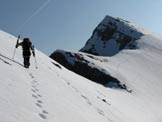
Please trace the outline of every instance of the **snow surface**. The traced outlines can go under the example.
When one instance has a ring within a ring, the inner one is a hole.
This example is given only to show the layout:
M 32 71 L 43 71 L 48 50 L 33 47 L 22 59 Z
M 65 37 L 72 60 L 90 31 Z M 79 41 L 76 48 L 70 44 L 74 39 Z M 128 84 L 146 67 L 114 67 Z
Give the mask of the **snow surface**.
M 35 68 L 35 61 L 33 57 L 31 57 L 31 67 L 27 69 L 20 65 L 23 61 L 22 56 L 22 49 L 20 48 L 16 49 L 16 53 L 14 59 L 14 63 L 11 59 L 13 55 L 16 38 L 11 35 L 4 32 L 0 30 L 0 102 L 0 122 L 162 122 L 162 109 L 160 108 L 162 101 L 162 49 L 162 38 L 149 35 L 144 35 L 138 42 L 139 49 L 135 50 L 124 50 L 112 57 L 95 57 L 105 62 L 101 62 L 96 60 L 96 64 L 106 68 L 109 73 L 117 78 L 121 81 L 126 83 L 133 92 L 129 93 L 123 90 L 119 90 L 103 87 L 103 86 L 90 81 L 68 70 L 36 49 L 36 56 L 38 64 L 38 69 Z

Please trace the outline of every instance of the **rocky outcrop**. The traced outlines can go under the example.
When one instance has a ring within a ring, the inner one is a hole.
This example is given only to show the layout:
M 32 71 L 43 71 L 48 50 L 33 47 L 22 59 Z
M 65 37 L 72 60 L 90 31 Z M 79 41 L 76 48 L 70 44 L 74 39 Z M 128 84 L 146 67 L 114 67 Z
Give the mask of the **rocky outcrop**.
M 97 83 L 99 83 L 105 86 L 112 87 L 120 87 L 120 89 L 122 85 L 121 85 L 120 81 L 109 74 L 108 73 L 105 69 L 96 68 L 98 67 L 93 63 L 88 60 L 87 59 L 86 55 L 84 55 L 78 52 L 79 53 L 74 53 L 61 50 L 58 50 L 51 54 L 50 57 L 58 62 L 70 70 L 74 72 L 91 80 Z M 92 57 L 94 56 L 90 56 L 91 60 L 93 58 L 95 61 L 95 58 Z

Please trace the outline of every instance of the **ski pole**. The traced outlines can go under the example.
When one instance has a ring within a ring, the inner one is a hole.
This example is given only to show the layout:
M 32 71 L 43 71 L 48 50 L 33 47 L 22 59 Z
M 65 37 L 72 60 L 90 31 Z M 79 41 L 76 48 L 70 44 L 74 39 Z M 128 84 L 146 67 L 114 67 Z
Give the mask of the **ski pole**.
M 16 48 L 15 46 L 14 52 L 12 58 L 13 60 L 16 52 Z
M 36 70 L 38 68 L 37 63 L 35 52 L 35 50 L 34 45 L 32 46 L 33 50 L 33 55 L 35 60 Z
M 13 59 L 14 59 L 16 51 L 16 46 L 15 47 L 14 52 L 12 58 Z M 18 44 L 19 43 L 20 35 L 19 35 L 17 39 L 16 45 Z
M 36 57 L 35 56 L 35 61 L 36 69 L 38 69 Z

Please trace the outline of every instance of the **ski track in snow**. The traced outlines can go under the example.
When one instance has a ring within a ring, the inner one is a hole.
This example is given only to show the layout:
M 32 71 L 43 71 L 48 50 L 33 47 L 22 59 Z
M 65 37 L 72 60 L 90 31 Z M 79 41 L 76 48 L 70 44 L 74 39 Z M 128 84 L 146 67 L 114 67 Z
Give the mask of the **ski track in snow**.
M 24 65 L 16 61 L 15 60 L 5 56 L 3 54 L 0 53 L 0 55 L 2 58 L 0 58 L 4 63 L 11 65 L 8 61 L 4 60 L 6 59 L 21 66 L 24 67 Z M 3 58 L 3 59 L 2 59 Z
M 49 112 L 45 109 L 43 105 L 44 103 L 44 101 L 42 101 L 42 97 L 44 97 L 40 94 L 40 90 L 39 85 L 40 85 L 38 81 L 36 80 L 35 79 L 35 78 L 32 73 L 29 73 L 29 77 L 30 76 L 32 80 L 31 85 L 31 91 L 33 99 L 34 99 L 35 105 L 39 110 L 40 112 L 38 114 L 39 117 L 44 120 L 48 120 L 48 116 Z
M 10 63 L 5 60 L 1 58 L 0 59 L 1 61 L 9 65 L 12 65 Z

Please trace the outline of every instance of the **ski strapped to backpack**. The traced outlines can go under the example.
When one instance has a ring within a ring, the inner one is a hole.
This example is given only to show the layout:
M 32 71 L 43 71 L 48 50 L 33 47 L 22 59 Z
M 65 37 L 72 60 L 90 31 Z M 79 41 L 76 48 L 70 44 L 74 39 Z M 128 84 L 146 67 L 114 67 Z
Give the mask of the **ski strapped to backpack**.
M 16 51 L 17 46 L 19 42 L 20 36 L 19 34 L 16 42 L 16 44 L 13 54 L 12 59 L 14 59 Z

